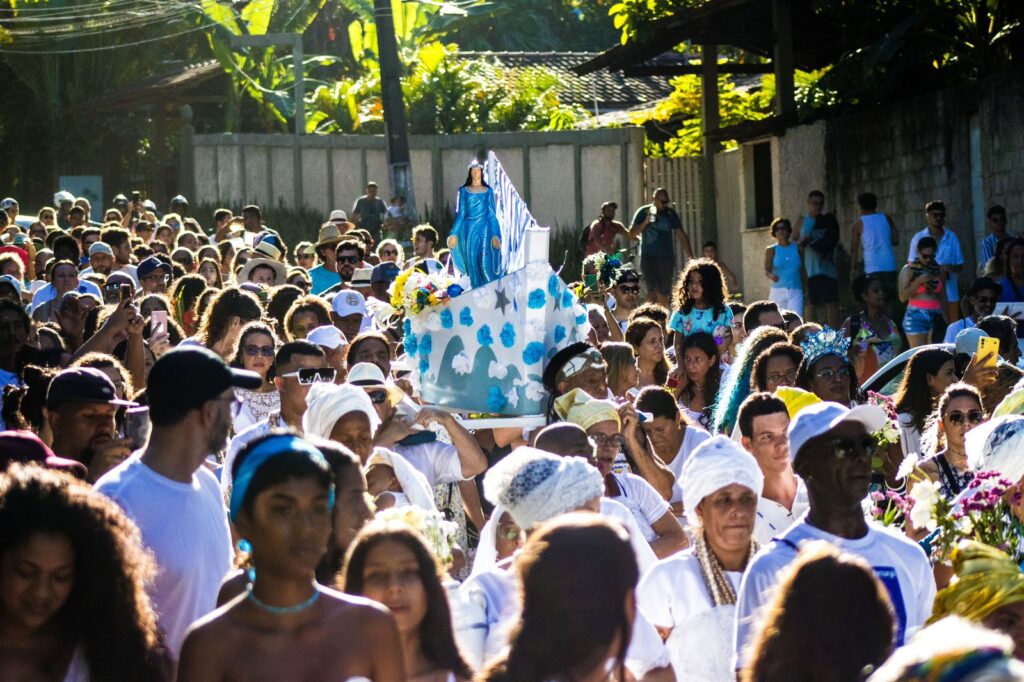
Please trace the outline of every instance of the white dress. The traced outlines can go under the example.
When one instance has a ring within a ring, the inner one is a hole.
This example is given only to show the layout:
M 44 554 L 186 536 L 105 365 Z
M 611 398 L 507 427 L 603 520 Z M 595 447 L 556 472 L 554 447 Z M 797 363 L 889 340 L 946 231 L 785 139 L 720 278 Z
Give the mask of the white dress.
M 689 549 L 658 562 L 642 579 L 637 589 L 638 604 L 643 615 L 656 627 L 672 630 L 665 644 L 671 657 L 677 680 L 689 682 L 734 682 L 735 672 L 732 667 L 733 635 L 736 613 L 735 605 L 714 607 L 705 584 L 693 549 Z M 742 572 L 728 572 L 723 573 L 738 594 Z

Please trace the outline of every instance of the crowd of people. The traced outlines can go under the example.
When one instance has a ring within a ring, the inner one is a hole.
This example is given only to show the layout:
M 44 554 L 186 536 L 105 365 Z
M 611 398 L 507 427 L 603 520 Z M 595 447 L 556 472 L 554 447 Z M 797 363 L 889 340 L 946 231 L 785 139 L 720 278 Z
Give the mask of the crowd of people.
M 852 233 L 854 311 L 841 311 L 836 258 L 840 229 L 821 192 L 811 192 L 801 220 L 777 219 L 764 260 L 771 299 L 746 302 L 734 294 L 740 282 L 707 242 L 697 257 L 664 189 L 624 227 L 610 201 L 580 239 L 587 256 L 570 286 L 588 310 L 588 339 L 546 353 L 541 379 L 550 398 L 544 425 L 475 428 L 472 418 L 424 404 L 391 296 L 395 280 L 411 268 L 430 275 L 452 267 L 436 228 L 415 222 L 399 197 L 387 205 L 372 182 L 350 212 L 338 209 L 304 241 L 289 245 L 254 205 L 193 217 L 187 197 L 175 196 L 165 213 L 136 193 L 116 196 L 97 225 L 88 201 L 62 191 L 29 222 L 13 198 L 0 206 L 0 679 L 143 680 L 691 681 L 1024 680 L 1024 380 L 1016 319 L 993 313 L 1000 302 L 1024 302 L 1024 241 L 1009 235 L 1005 210 L 994 206 L 977 279 L 962 273 L 964 258 L 941 201 L 930 202 L 907 259 L 896 256 L 897 226 L 866 193 Z M 862 390 L 879 369 L 909 347 L 917 349 L 903 368 Z M 618 248 L 638 239 L 641 255 L 629 261 Z

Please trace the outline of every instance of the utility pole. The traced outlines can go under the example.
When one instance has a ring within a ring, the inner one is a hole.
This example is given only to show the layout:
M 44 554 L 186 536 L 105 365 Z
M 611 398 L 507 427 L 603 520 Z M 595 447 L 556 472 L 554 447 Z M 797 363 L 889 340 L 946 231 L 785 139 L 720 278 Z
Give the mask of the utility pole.
M 401 83 L 401 68 L 394 31 L 391 0 L 374 0 L 374 10 L 378 44 L 383 110 L 391 186 L 395 196 L 404 196 L 409 207 L 415 210 L 415 202 L 413 191 L 411 159 Z

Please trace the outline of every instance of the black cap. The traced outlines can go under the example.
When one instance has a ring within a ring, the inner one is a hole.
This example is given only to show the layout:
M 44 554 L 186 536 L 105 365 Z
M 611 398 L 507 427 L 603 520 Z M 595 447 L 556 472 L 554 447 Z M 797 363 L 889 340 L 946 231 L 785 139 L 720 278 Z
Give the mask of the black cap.
M 373 283 L 392 283 L 396 278 L 400 271 L 398 264 L 391 262 L 382 262 L 373 268 L 370 280 Z
M 172 270 L 171 266 L 155 256 L 149 256 L 139 263 L 137 267 L 136 276 L 140 279 L 150 276 L 156 271 L 162 269 L 166 275 L 172 275 Z
M 638 273 L 631 268 L 623 268 L 619 273 L 616 284 L 620 284 L 628 282 L 640 282 L 640 277 Z
M 254 390 L 263 385 L 263 379 L 256 373 L 229 367 L 219 355 L 201 346 L 181 346 L 162 355 L 153 366 L 147 381 L 147 393 L 151 413 L 157 419 L 166 412 L 180 412 L 182 408 L 197 409 L 207 402 L 216 398 L 228 388 L 235 387 Z
M 98 403 L 131 406 L 135 405 L 134 402 L 117 399 L 114 385 L 110 378 L 100 370 L 88 367 L 77 367 L 63 370 L 54 377 L 48 388 L 46 399 L 46 408 L 52 410 L 68 402 L 85 403 Z
M 583 353 L 593 347 L 585 342 L 575 342 L 557 352 L 548 362 L 543 372 L 542 377 L 543 385 L 553 392 L 556 390 L 556 386 L 557 374 L 568 361 L 574 357 Z

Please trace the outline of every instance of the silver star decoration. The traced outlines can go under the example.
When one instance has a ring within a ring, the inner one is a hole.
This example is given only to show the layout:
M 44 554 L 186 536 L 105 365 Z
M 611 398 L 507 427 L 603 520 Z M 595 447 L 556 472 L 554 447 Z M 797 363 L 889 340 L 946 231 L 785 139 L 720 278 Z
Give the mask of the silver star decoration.
M 500 308 L 504 317 L 506 313 L 506 308 L 511 302 L 507 297 L 504 290 L 498 289 L 496 292 L 497 298 L 495 308 Z
M 554 302 L 554 310 L 561 310 L 561 291 L 556 291 L 556 295 L 553 296 Z

